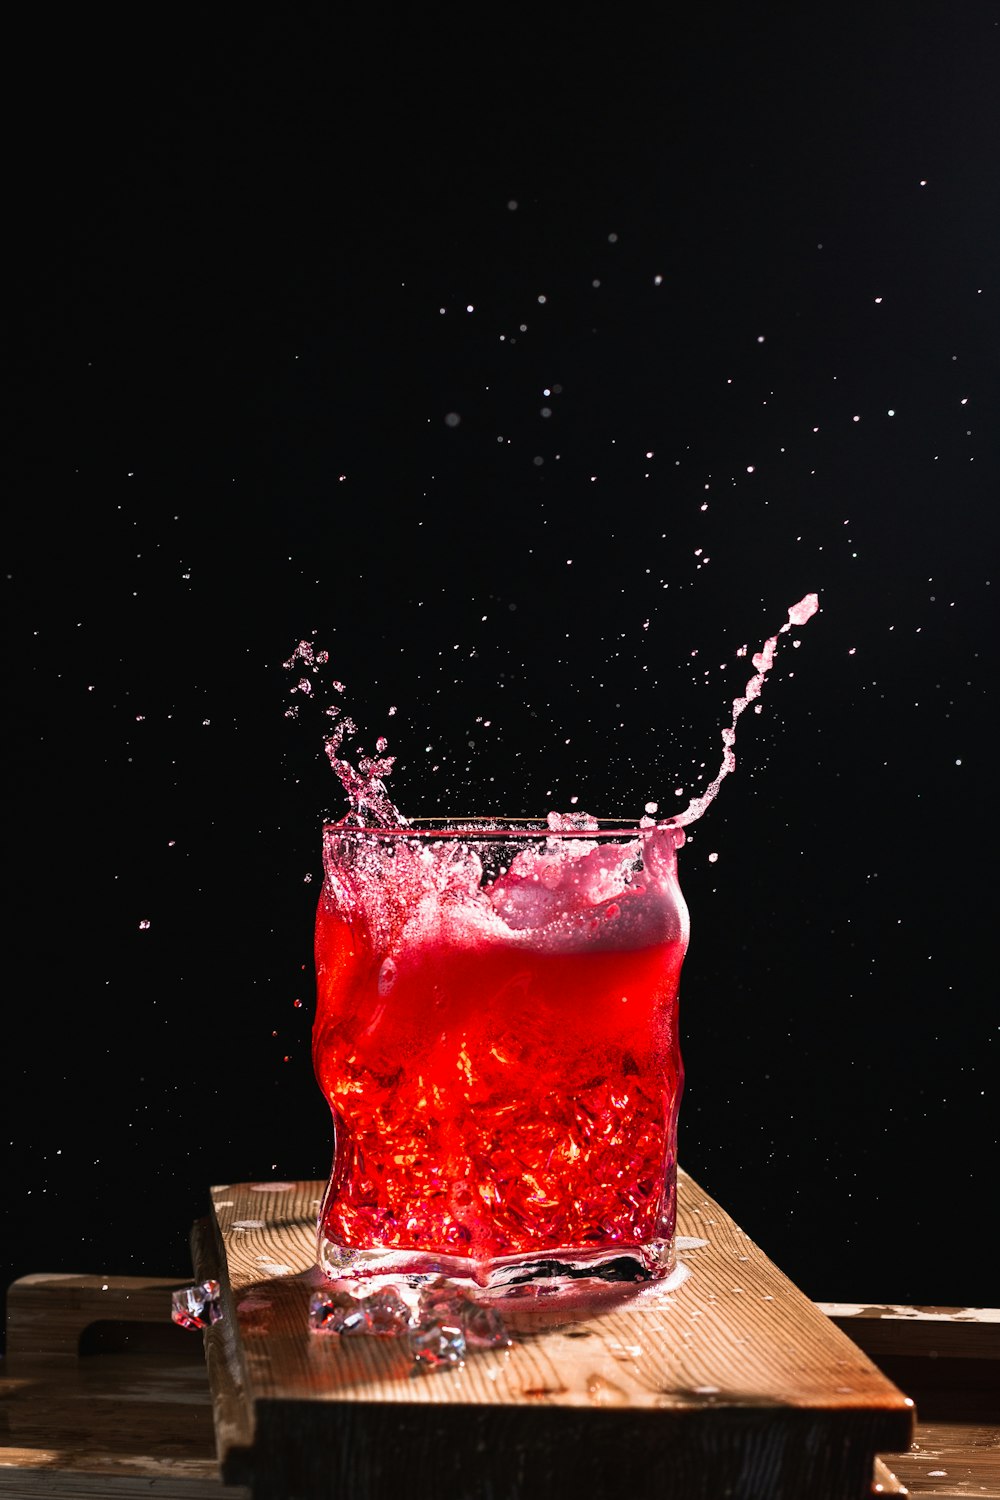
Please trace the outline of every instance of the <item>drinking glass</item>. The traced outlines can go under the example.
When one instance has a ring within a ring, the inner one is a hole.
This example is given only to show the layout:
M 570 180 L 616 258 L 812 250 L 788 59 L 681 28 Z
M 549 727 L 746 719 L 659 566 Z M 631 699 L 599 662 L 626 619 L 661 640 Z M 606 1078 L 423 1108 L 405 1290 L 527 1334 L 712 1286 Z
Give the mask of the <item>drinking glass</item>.
M 678 985 L 690 927 L 675 865 L 684 830 L 647 819 L 631 825 L 570 815 L 542 821 L 467 819 L 392 828 L 352 826 L 350 819 L 323 828 L 324 879 L 316 920 L 317 1007 L 313 1033 L 314 1074 L 333 1114 L 334 1160 L 319 1219 L 318 1263 L 330 1280 L 427 1276 L 489 1290 L 594 1277 L 610 1280 L 661 1279 L 674 1268 L 677 1121 L 684 1076 L 678 1038 Z

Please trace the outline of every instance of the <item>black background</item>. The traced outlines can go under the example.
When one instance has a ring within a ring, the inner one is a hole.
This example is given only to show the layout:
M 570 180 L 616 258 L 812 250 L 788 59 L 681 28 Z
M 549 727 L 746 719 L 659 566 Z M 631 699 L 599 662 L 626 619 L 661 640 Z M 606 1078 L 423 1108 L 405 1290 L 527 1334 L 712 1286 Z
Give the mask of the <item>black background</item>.
M 822 612 L 783 642 L 758 715 L 741 718 L 735 770 L 680 857 L 693 932 L 682 985 L 685 1090 L 680 1159 L 807 1294 L 819 1299 L 996 1305 L 995 1257 L 978 1230 L 996 1183 L 997 1013 L 993 799 L 998 369 L 997 12 L 991 3 L 865 9 L 709 6 L 631 24 L 549 7 L 529 22 L 431 17 L 346 25 L 326 10 L 42 23 L 13 39 L 7 144 L 12 471 L 4 508 L 6 949 L 3 1282 L 36 1270 L 189 1273 L 187 1236 L 213 1182 L 326 1176 L 331 1127 L 311 1071 L 312 937 L 323 816 L 345 810 L 322 748 L 322 703 L 292 697 L 283 662 L 303 637 L 328 650 L 365 749 L 389 737 L 395 799 L 408 815 L 580 808 L 621 817 L 680 807 L 717 769 L 729 706 L 749 676 L 747 658 L 810 590 Z

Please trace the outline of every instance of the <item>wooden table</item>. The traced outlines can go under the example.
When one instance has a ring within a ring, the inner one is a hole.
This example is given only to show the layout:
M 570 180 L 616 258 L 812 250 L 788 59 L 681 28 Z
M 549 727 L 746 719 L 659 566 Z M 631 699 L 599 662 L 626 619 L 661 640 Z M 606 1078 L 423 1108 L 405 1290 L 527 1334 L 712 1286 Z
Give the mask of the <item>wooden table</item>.
M 130 1495 L 252 1497 L 427 1495 L 526 1497 L 578 1489 L 587 1496 L 672 1497 L 866 1497 L 876 1494 L 1000 1497 L 1000 1311 L 817 1306 L 806 1299 L 708 1195 L 681 1173 L 679 1231 L 686 1278 L 671 1289 L 614 1289 L 573 1306 L 505 1305 L 514 1347 L 470 1354 L 464 1367 L 416 1375 L 400 1341 L 312 1336 L 305 1323 L 313 1272 L 315 1214 L 323 1183 L 245 1184 L 213 1190 L 214 1218 L 194 1226 L 195 1279 L 214 1273 L 222 1284 L 225 1319 L 201 1337 L 169 1325 L 169 1293 L 186 1279 L 26 1276 L 8 1291 L 8 1359 L 0 1371 L 0 1497 Z

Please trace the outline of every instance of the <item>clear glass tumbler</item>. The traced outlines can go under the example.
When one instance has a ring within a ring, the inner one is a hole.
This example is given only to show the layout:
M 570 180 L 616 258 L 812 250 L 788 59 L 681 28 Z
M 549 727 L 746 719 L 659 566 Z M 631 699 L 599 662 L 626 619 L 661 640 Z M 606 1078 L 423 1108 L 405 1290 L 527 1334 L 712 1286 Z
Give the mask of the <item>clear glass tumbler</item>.
M 677 1023 L 678 985 L 688 938 L 688 912 L 677 881 L 676 852 L 685 838 L 679 827 L 598 823 L 569 817 L 534 823 L 474 819 L 394 829 L 324 826 L 324 880 L 316 922 L 317 1007 L 313 1035 L 315 1077 L 334 1114 L 333 1168 L 319 1219 L 318 1263 L 329 1279 L 437 1275 L 480 1288 L 593 1276 L 631 1281 L 666 1276 L 674 1267 L 677 1120 L 683 1082 Z

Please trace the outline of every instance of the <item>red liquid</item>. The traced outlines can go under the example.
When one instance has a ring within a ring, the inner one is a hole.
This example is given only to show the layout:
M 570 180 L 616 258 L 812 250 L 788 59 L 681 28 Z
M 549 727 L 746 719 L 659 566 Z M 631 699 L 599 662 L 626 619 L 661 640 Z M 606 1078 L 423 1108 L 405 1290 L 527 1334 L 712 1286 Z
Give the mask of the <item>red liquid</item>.
M 544 952 L 512 933 L 511 941 L 466 927 L 459 940 L 431 927 L 426 943 L 410 942 L 385 963 L 386 944 L 373 942 L 365 914 L 344 915 L 324 889 L 316 919 L 318 1001 L 313 1043 L 316 1077 L 335 1115 L 335 1163 L 322 1215 L 321 1236 L 343 1248 L 458 1257 L 480 1264 L 510 1256 L 543 1256 L 566 1250 L 619 1252 L 673 1238 L 676 1124 L 683 1077 L 677 1034 L 677 992 L 687 925 L 676 916 L 679 893 L 652 886 L 584 911 L 580 936 L 597 937 L 596 946 Z M 636 901 L 670 910 L 655 934 L 667 938 L 634 948 L 604 945 L 599 934 L 625 922 Z

